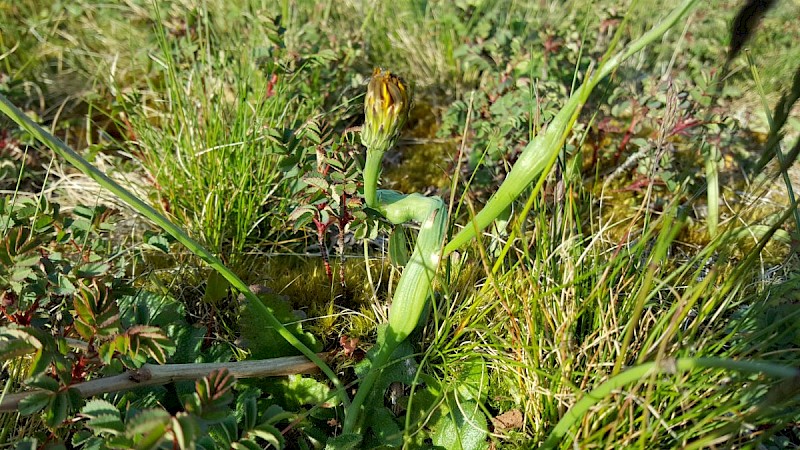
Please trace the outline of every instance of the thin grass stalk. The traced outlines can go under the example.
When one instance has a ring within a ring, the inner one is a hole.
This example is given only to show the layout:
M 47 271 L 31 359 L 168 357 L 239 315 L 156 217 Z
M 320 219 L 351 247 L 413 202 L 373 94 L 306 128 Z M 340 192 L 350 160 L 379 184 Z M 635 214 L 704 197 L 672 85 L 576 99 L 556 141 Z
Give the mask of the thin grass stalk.
M 786 159 L 781 148 L 781 142 L 779 141 L 774 144 L 774 151 L 779 163 L 779 167 L 786 190 L 788 199 L 794 212 L 795 229 L 800 231 L 800 212 L 798 210 L 792 182 L 788 173 L 788 166 L 786 163 Z M 755 84 L 758 91 L 770 130 L 770 135 L 778 136 L 779 130 L 777 127 L 771 111 L 769 107 L 763 85 L 755 63 L 749 50 L 745 50 L 745 55 Z
M 777 378 L 792 379 L 800 376 L 800 371 L 795 368 L 762 361 L 739 361 L 728 359 L 727 358 L 688 358 L 668 359 L 657 362 L 644 363 L 626 370 L 602 383 L 578 401 L 559 421 L 541 447 L 541 449 L 550 449 L 555 448 L 567 437 L 569 430 L 573 428 L 591 408 L 616 391 L 628 385 L 648 379 L 652 374 L 678 374 L 699 369 L 719 369 L 739 372 L 747 374 L 761 374 Z

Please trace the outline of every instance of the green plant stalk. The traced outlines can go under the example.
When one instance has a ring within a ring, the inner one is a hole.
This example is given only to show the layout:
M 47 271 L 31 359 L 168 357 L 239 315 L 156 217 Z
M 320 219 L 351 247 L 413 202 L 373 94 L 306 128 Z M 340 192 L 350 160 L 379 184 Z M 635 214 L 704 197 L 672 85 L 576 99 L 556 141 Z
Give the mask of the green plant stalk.
M 384 150 L 367 149 L 365 165 L 363 172 L 364 186 L 364 196 L 366 205 L 371 208 L 378 208 L 377 195 L 377 184 L 380 176 L 382 159 L 384 154 Z
M 723 369 L 751 374 L 764 374 L 778 378 L 792 378 L 800 376 L 800 372 L 796 368 L 760 361 L 741 361 L 719 358 L 679 358 L 641 364 L 626 370 L 602 383 L 586 395 L 568 410 L 555 426 L 546 440 L 540 448 L 545 449 L 556 448 L 567 435 L 570 429 L 578 423 L 591 408 L 615 391 L 635 382 L 645 380 L 655 374 L 675 374 L 698 369 Z
M 716 146 L 708 144 L 705 139 L 701 147 L 705 156 L 705 162 L 707 209 L 707 215 L 706 220 L 709 236 L 712 240 L 718 233 L 719 217 L 719 207 L 720 201 L 719 190 L 719 161 L 720 157 L 719 152 Z
M 778 160 L 781 173 L 787 193 L 787 197 L 794 212 L 794 218 L 796 229 L 800 229 L 800 210 L 798 210 L 793 185 L 789 176 L 785 161 L 785 157 L 781 148 L 780 141 L 775 144 L 775 154 Z M 776 128 L 776 124 L 768 104 L 765 91 L 756 66 L 751 54 L 749 50 L 745 50 L 745 55 L 760 97 L 770 130 L 770 135 L 777 135 L 780 131 Z
M 431 291 L 433 282 L 438 266 L 447 225 L 446 204 L 439 197 L 426 197 L 417 193 L 407 195 L 388 190 L 375 191 L 375 202 L 372 206 L 393 224 L 398 225 L 411 221 L 419 221 L 420 228 L 414 250 L 402 273 L 394 294 L 389 314 L 389 322 L 382 340 L 377 343 L 377 350 L 371 359 L 370 369 L 361 381 L 357 392 L 345 415 L 342 433 L 351 433 L 359 430 L 364 418 L 365 407 L 364 403 L 370 395 L 372 387 L 397 347 L 401 343 L 411 334 L 418 324 Z M 367 190 L 366 175 L 365 171 L 365 198 Z
M 340 400 L 346 407 L 351 403 L 341 382 L 329 366 L 315 353 L 294 336 L 278 319 L 273 316 L 256 295 L 252 293 L 246 284 L 214 255 L 189 236 L 180 228 L 160 214 L 152 207 L 128 191 L 92 165 L 60 140 L 45 130 L 12 104 L 6 97 L 0 94 L 0 110 L 7 116 L 32 135 L 85 174 L 117 196 L 136 211 L 149 219 L 172 236 L 224 277 L 235 288 L 244 294 L 246 298 L 268 318 L 268 324 L 276 329 L 283 338 L 321 369 L 330 379 L 338 391 Z
M 475 225 L 467 225 L 445 245 L 444 254 L 448 254 L 464 246 L 476 236 L 476 230 L 481 231 L 491 224 L 512 202 L 516 200 L 537 176 L 546 176 L 545 168 L 552 155 L 560 150 L 560 137 L 571 130 L 570 118 L 579 111 L 582 104 L 581 98 L 588 95 L 604 78 L 618 68 L 620 64 L 652 42 L 658 39 L 680 20 L 697 2 L 697 0 L 685 0 L 682 4 L 671 12 L 669 16 L 638 39 L 632 42 L 622 51 L 604 61 L 593 75 L 585 80 L 573 93 L 564 106 L 549 124 L 545 132 L 536 136 L 523 151 L 504 181 L 482 210 L 472 220 Z

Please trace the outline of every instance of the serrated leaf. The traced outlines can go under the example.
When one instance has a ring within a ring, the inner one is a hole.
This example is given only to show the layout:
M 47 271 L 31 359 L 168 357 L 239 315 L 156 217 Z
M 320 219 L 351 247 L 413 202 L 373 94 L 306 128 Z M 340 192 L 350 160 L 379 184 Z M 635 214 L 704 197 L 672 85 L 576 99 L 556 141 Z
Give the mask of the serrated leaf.
M 258 410 L 256 398 L 257 397 L 250 395 L 245 396 L 241 395 L 237 402 L 237 411 L 239 414 L 243 430 L 251 430 L 257 425 L 258 415 Z
M 50 399 L 54 394 L 50 392 L 36 392 L 26 397 L 20 401 L 18 408 L 18 412 L 23 416 L 31 415 L 40 411 L 47 406 L 50 401 Z
M 122 433 L 126 429 L 118 414 L 117 415 L 107 414 L 103 414 L 92 418 L 86 424 L 86 426 L 96 433 L 109 433 L 115 435 Z
M 327 191 L 329 187 L 328 181 L 321 177 L 316 177 L 310 176 L 308 177 L 303 177 L 303 181 L 310 185 L 319 189 L 323 191 Z
M 147 409 L 141 411 L 130 419 L 127 422 L 125 431 L 127 436 L 134 438 L 156 431 L 161 430 L 162 436 L 165 428 L 171 417 L 167 411 L 162 409 Z
M 80 411 L 82 415 L 92 418 L 93 417 L 98 417 L 104 415 L 116 415 L 119 419 L 120 415 L 119 410 L 115 406 L 109 402 L 101 399 L 90 399 Z
M 4 360 L 11 359 L 26 355 L 31 353 L 42 347 L 42 343 L 34 336 L 23 329 L 16 329 L 4 327 L 0 331 L 0 360 Z
M 132 358 L 140 358 L 140 352 L 148 354 L 160 364 L 164 364 L 167 358 L 175 349 L 175 345 L 165 334 L 160 328 L 151 326 L 142 326 L 130 327 L 123 335 L 128 339 L 120 339 L 121 336 L 117 338 L 116 346 L 118 351 L 125 352 Z
M 230 415 L 230 410 L 229 405 L 233 399 L 233 394 L 231 391 L 235 383 L 235 379 L 226 368 L 221 370 L 214 371 L 196 382 L 196 392 L 194 396 L 195 401 L 191 402 L 187 402 L 186 407 L 187 411 L 200 417 L 207 421 L 213 422 L 217 422 Z

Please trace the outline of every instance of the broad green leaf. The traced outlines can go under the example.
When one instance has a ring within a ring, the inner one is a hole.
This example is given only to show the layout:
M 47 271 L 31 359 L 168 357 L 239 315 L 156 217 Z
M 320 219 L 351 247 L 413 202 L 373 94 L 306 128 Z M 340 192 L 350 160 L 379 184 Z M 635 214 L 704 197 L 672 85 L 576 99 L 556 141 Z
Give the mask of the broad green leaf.
M 299 352 L 281 336 L 276 329 L 267 325 L 268 321 L 261 308 L 251 304 L 249 300 L 244 299 L 239 323 L 241 336 L 253 359 L 265 359 L 297 355 Z M 321 347 L 312 334 L 303 331 L 302 324 L 298 322 L 288 301 L 279 295 L 268 293 L 260 296 L 261 302 L 280 322 L 287 324 L 286 328 L 307 346 L 315 351 L 320 351 Z
M 485 401 L 488 389 L 489 378 L 487 365 L 483 358 L 479 357 L 475 357 L 463 362 L 460 366 L 460 371 L 457 376 L 456 390 L 461 399 L 472 400 L 481 403 Z
M 290 375 L 282 380 L 276 380 L 277 389 L 272 392 L 274 398 L 276 402 L 288 410 L 296 410 L 305 405 L 317 405 L 322 403 L 331 399 L 331 391 L 327 384 L 310 377 L 305 377 L 301 375 Z
M 393 447 L 401 447 L 403 443 L 403 433 L 400 428 L 394 415 L 386 407 L 380 406 L 381 407 L 373 406 L 370 413 L 367 417 L 372 433 L 375 437 L 375 445 L 381 445 Z M 373 447 L 368 444 L 367 447 Z
M 434 445 L 451 450 L 476 450 L 488 448 L 486 418 L 476 402 L 467 400 L 455 404 L 455 398 L 450 399 L 451 406 L 450 411 L 440 416 L 438 421 L 433 426 L 433 431 L 431 437 Z

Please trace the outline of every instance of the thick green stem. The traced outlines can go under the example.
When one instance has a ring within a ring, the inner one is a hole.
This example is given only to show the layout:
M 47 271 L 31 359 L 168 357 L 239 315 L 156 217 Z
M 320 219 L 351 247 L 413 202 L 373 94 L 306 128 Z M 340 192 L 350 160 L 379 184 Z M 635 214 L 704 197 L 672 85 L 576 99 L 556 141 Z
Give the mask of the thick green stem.
M 365 165 L 363 173 L 364 185 L 364 197 L 367 206 L 371 208 L 377 208 L 377 186 L 381 170 L 381 164 L 384 153 L 382 150 L 367 150 Z
M 395 191 L 381 190 L 376 192 L 373 207 L 392 223 L 397 225 L 412 221 L 420 222 L 420 229 L 415 247 L 411 257 L 406 265 L 396 288 L 389 314 L 389 323 L 382 339 L 378 342 L 376 351 L 371 361 L 371 367 L 360 383 L 358 391 L 346 413 L 343 428 L 344 433 L 360 432 L 364 421 L 365 404 L 380 373 L 399 344 L 405 340 L 417 326 L 422 315 L 426 301 L 430 296 L 433 280 L 437 270 L 447 223 L 447 216 L 444 202 L 439 197 L 426 197 L 419 194 L 405 195 Z M 367 183 L 365 179 L 365 197 Z
M 0 93 L 0 110 L 19 125 L 78 169 L 114 194 L 138 212 L 152 221 L 172 236 L 223 276 L 235 288 L 244 294 L 247 299 L 267 318 L 268 325 L 276 329 L 283 338 L 315 364 L 331 379 L 338 391 L 340 399 L 345 406 L 349 405 L 349 399 L 343 386 L 334 372 L 318 355 L 306 346 L 277 319 L 270 312 L 256 295 L 252 293 L 246 284 L 214 255 L 199 243 L 191 238 L 179 227 L 160 214 L 156 210 L 111 179 L 84 159 L 72 149 L 30 119 Z

